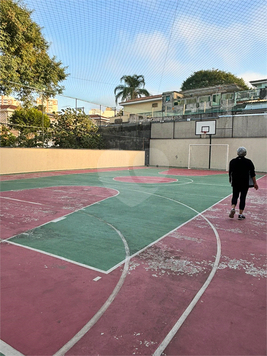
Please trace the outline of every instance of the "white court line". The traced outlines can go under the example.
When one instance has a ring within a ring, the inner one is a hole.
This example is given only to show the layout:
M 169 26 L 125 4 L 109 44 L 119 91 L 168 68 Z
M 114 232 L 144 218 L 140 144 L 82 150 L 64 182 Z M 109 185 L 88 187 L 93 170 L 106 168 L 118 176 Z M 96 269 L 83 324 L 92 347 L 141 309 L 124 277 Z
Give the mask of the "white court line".
M 51 221 L 52 223 L 56 223 L 65 219 L 66 219 L 66 216 L 61 216 L 63 217 L 60 217 Z
M 159 195 L 153 193 L 143 192 L 143 193 L 155 196 L 172 201 L 185 207 L 197 213 L 197 215 L 191 219 L 192 220 L 196 218 L 197 216 L 201 216 L 211 227 L 214 232 L 216 238 L 217 246 L 217 252 L 214 264 L 210 274 L 205 282 L 193 299 L 177 322 L 156 350 L 152 356 L 160 356 L 171 341 L 181 326 L 193 309 L 207 288 L 214 276 L 218 268 L 221 255 L 221 243 L 218 232 L 214 226 L 203 214 L 203 213 L 211 208 L 211 207 L 205 210 L 201 213 L 189 206 L 176 200 Z M 146 250 L 149 246 L 153 245 L 157 242 L 162 239 L 166 236 L 172 232 L 169 232 L 158 240 L 147 246 L 142 250 L 138 251 L 135 255 L 140 254 L 144 250 Z M 221 201 L 225 200 L 228 197 L 225 197 L 213 205 L 214 206 L 218 204 Z M 190 220 L 182 224 L 178 228 L 188 223 Z M 176 228 L 171 231 L 178 230 Z
M 204 284 L 198 292 L 183 314 L 155 352 L 153 356 L 160 356 L 164 350 L 168 345 L 181 326 L 196 304 L 204 292 L 207 288 L 215 274 L 219 263 L 221 252 L 221 245 L 218 233 L 214 226 L 210 222 L 209 220 L 202 215 L 205 211 L 209 210 L 211 207 L 205 210 L 201 213 L 199 213 L 194 209 L 182 203 L 169 198 L 158 195 L 160 197 L 165 199 L 172 200 L 177 203 L 183 205 L 199 214 L 191 219 L 192 220 L 199 216 L 203 217 L 209 224 L 212 228 L 215 234 L 217 242 L 217 253 L 214 265 L 212 270 L 209 276 Z M 115 298 L 122 286 L 127 275 L 128 271 L 130 258 L 129 253 L 129 248 L 126 241 L 119 231 L 114 227 L 113 227 L 120 235 L 122 237 L 126 252 L 126 256 L 124 268 L 123 272 L 119 281 L 112 293 L 105 304 L 102 307 L 88 323 L 65 345 L 53 356 L 61 356 L 65 353 L 83 337 L 99 319 L 104 313 Z M 143 249 L 144 250 L 153 245 L 160 240 L 170 233 L 170 232 L 159 239 Z M 214 206 L 228 197 L 225 197 L 213 205 Z M 189 222 L 190 220 L 183 224 L 178 227 L 179 228 Z M 135 255 L 139 254 L 142 251 L 138 251 Z M 171 231 L 177 230 L 176 228 Z M 144 192 L 142 192 L 148 194 L 150 193 Z
M 111 189 L 117 192 L 117 194 L 116 195 L 101 199 L 102 200 L 98 200 L 98 201 L 87 206 L 85 206 L 81 208 L 61 216 L 60 218 L 65 218 L 70 215 L 80 211 L 82 211 L 87 208 L 99 203 L 105 200 L 115 197 L 121 193 L 116 189 L 112 188 L 107 188 L 110 189 Z M 51 223 L 52 222 L 54 222 L 58 219 L 54 219 L 52 220 L 51 220 L 32 229 L 25 231 L 24 233 L 31 230 L 44 226 Z M 20 233 L 18 234 L 17 234 L 5 239 L 2 239 L 1 242 L 7 242 L 11 239 L 16 237 L 17 235 L 22 234 Z M 35 250 L 38 251 L 40 250 Z M 100 188 L 102 188 L 101 186 Z M 33 189 L 35 189 L 34 187 Z M 39 189 L 38 187 L 37 189 Z M 59 219 L 58 221 L 60 221 Z M 21 246 L 23 246 L 22 244 Z
M 1 240 L 1 243 L 6 243 L 20 247 L 36 252 L 43 254 L 47 256 L 55 258 L 69 263 L 83 267 L 87 269 L 95 271 L 100 273 L 107 274 L 107 272 L 103 270 L 98 269 L 94 267 L 77 262 L 51 253 L 37 249 L 24 245 L 17 243 L 11 241 Z
M 110 226 L 119 234 L 124 244 L 125 248 L 126 256 L 125 260 L 124 269 L 119 281 L 109 298 L 89 322 L 67 343 L 59 350 L 53 356 L 62 356 L 74 346 L 92 327 L 100 318 L 105 312 L 113 301 L 119 292 L 123 284 L 128 272 L 130 259 L 131 259 L 130 254 L 129 248 L 127 242 L 121 232 L 112 225 L 106 222 Z M 194 299 L 196 304 L 198 300 L 204 292 L 202 289 L 205 288 L 206 289 L 217 269 L 219 263 L 221 252 L 221 248 L 219 236 L 214 226 L 210 223 L 208 219 L 194 209 L 183 203 L 179 202 L 175 200 L 151 193 L 145 193 L 147 194 L 160 197 L 161 198 L 173 201 L 186 207 L 194 211 L 204 218 L 209 224 L 212 228 L 215 233 L 217 240 L 217 254 L 215 262 L 212 271 L 207 280 L 199 291 Z M 160 356 L 162 352 L 166 347 L 174 336 L 176 332 L 173 328 L 173 335 L 171 336 L 167 335 L 163 342 L 156 351 L 155 356 Z M 190 308 L 192 301 L 189 306 L 184 313 L 184 321 L 194 307 Z M 198 299 L 195 298 L 199 295 Z M 101 220 L 103 219 L 97 218 Z
M 215 206 L 224 200 L 228 198 L 231 194 L 227 196 L 218 201 L 211 206 L 204 210 L 200 213 L 192 208 L 176 200 L 162 196 L 158 195 L 155 196 L 161 197 L 163 199 L 172 200 L 178 204 L 183 205 L 188 208 L 196 212 L 197 214 L 190 219 L 186 221 L 172 230 L 168 232 L 164 235 L 159 238 L 135 253 L 136 254 L 131 255 L 131 259 L 132 258 L 138 255 L 144 251 L 148 248 L 154 245 L 163 239 L 167 236 L 172 233 L 178 229 L 182 228 L 182 227 L 198 217 L 198 216 L 202 216 L 202 214 L 209 210 L 214 206 Z M 124 260 L 119 263 L 107 271 L 108 274 L 120 266 L 124 263 Z M 155 195 L 155 194 L 142 191 L 134 190 L 132 190 L 137 192 L 151 195 Z
M 106 183 L 111 183 L 117 184 L 117 185 L 122 183 L 126 183 L 129 185 L 137 185 L 135 184 L 141 185 L 139 184 L 147 185 L 151 184 L 151 185 L 160 187 L 160 186 L 164 185 L 164 187 L 168 186 L 171 183 L 171 187 L 173 187 L 173 185 L 177 185 L 182 186 L 180 185 L 185 185 L 193 183 L 193 180 L 189 178 L 184 178 L 190 180 L 187 182 L 183 182 L 179 183 L 179 179 L 177 179 L 177 182 L 156 183 L 141 183 L 135 182 L 137 183 L 129 182 L 122 182 L 114 180 L 114 178 L 113 177 L 111 182 L 111 178 L 110 176 L 110 180 L 105 179 L 101 179 L 99 178 L 100 181 Z M 128 177 L 130 176 L 126 176 L 124 177 Z M 126 187 L 126 184 L 125 185 Z
M 232 193 L 229 194 L 215 203 L 211 206 L 204 210 L 200 213 L 195 210 L 192 208 L 184 204 L 169 198 L 163 196 L 157 195 L 159 197 L 166 199 L 172 200 L 179 204 L 183 205 L 188 208 L 196 212 L 198 214 L 177 227 L 167 233 L 151 243 L 142 249 L 136 252 L 135 254 L 131 255 L 131 259 L 132 258 L 138 255 L 144 251 L 148 248 L 154 245 L 160 241 L 173 232 L 185 225 L 199 216 L 202 216 L 205 212 L 209 210 L 214 206 L 215 206 L 232 195 Z M 124 260 L 114 266 L 106 272 L 108 274 L 122 265 L 125 261 Z M 127 189 L 129 190 L 150 195 L 156 195 L 153 193 L 151 193 L 143 191 L 131 189 Z M 189 183 L 208 185 L 213 185 L 211 184 L 199 183 L 195 183 L 192 179 L 189 180 L 193 181 Z M 262 178 L 267 175 L 261 176 L 263 177 L 258 178 L 258 180 Z M 218 186 L 227 186 L 225 185 L 215 185 Z M 231 188 L 229 184 L 230 190 Z M 175 184 L 178 185 L 180 184 Z
M 2 340 L 0 340 L 0 352 L 4 354 L 6 356 L 24 356 L 23 354 L 16 350 L 12 347 L 6 343 Z
M 18 234 L 5 239 L 0 239 L 0 243 L 7 243 L 18 246 L 19 247 L 31 250 L 42 254 L 62 260 L 85 268 L 105 274 L 108 274 L 108 272 L 103 270 L 99 269 L 68 259 L 61 256 L 55 255 L 51 253 L 41 250 L 37 249 L 24 245 L 10 241 L 11 239 L 16 237 Z M 85 208 L 90 207 L 103 201 L 111 198 L 115 197 L 121 193 L 118 190 L 113 188 L 108 188 L 114 190 L 118 193 L 117 194 L 103 199 L 89 205 L 80 209 L 74 211 L 62 216 L 61 218 L 52 220 L 45 223 L 37 226 L 36 228 L 38 228 L 44 226 L 53 222 L 57 222 L 56 220 L 60 221 L 68 216 L 72 214 L 80 211 L 84 211 Z M 28 231 L 33 230 L 31 229 L 24 232 L 25 233 Z
M 117 284 L 107 300 L 94 316 L 91 319 L 76 335 L 59 350 L 53 356 L 62 356 L 74 346 L 95 324 L 101 317 L 105 312 L 111 304 L 119 292 L 125 280 L 128 273 L 129 268 L 130 256 L 130 252 L 129 247 L 126 240 L 120 231 L 118 230 L 112 225 L 108 223 L 101 219 L 98 220 L 103 221 L 117 232 L 121 238 L 125 248 L 125 252 L 126 256 L 125 261 L 124 268 L 120 278 Z
M 211 272 L 203 285 L 197 293 L 193 299 L 184 312 L 170 331 L 156 350 L 152 356 L 161 356 L 163 352 L 169 344 L 180 328 L 197 303 L 209 285 L 213 278 L 218 268 L 221 254 L 221 243 L 218 232 L 212 223 L 204 216 L 202 211 L 199 215 L 206 220 L 213 230 L 216 238 L 217 244 L 217 252 L 215 261 Z M 221 201 L 227 198 L 226 196 Z M 265 176 L 258 178 L 260 179 Z M 227 197 L 231 196 L 231 194 Z M 215 205 L 219 203 L 213 204 Z M 207 209 L 208 210 L 211 208 Z
M 218 268 L 220 260 L 221 254 L 221 243 L 218 232 L 212 223 L 201 213 L 199 213 L 199 216 L 206 220 L 211 227 L 215 235 L 217 244 L 217 249 L 216 258 L 213 266 L 211 272 L 203 285 L 199 290 L 193 299 L 184 312 L 170 331 L 156 350 L 152 356 L 160 356 L 169 344 L 180 328 L 197 303 L 209 285 L 213 278 Z
M 5 199 L 17 201 L 26 203 L 40 205 L 45 205 L 43 204 L 29 201 L 26 201 L 22 200 L 9 197 L 0 196 L 0 198 Z

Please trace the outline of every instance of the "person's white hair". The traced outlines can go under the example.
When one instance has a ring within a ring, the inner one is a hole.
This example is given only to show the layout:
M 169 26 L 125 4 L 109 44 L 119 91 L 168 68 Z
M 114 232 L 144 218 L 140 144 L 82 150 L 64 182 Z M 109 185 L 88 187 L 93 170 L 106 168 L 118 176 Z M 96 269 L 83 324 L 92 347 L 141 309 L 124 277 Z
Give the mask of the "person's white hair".
M 242 157 L 246 156 L 247 152 L 246 148 L 244 147 L 239 147 L 237 150 L 237 155 L 241 157 Z

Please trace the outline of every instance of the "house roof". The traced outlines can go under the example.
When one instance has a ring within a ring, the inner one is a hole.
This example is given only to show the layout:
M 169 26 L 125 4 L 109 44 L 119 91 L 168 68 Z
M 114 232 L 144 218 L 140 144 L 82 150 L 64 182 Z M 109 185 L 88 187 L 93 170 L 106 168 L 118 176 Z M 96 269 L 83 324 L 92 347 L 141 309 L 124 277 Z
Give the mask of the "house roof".
M 267 78 L 265 79 L 253 80 L 249 82 L 253 85 L 262 84 L 266 84 L 267 82 Z
M 137 103 L 144 102 L 156 101 L 162 98 L 162 94 L 157 94 L 159 95 L 156 95 L 144 97 L 134 99 L 123 102 L 121 102 L 118 104 L 122 106 L 129 105 Z
M 185 97 L 193 96 L 206 95 L 215 94 L 216 92 L 221 93 L 228 92 L 239 91 L 240 89 L 240 87 L 234 83 L 232 84 L 225 84 L 207 87 L 201 88 L 192 89 L 188 90 L 182 91 L 182 93 L 184 96 Z
M 101 116 L 98 114 L 92 114 L 88 116 L 92 119 L 106 121 L 110 121 L 110 118 L 108 118 L 102 115 Z
M 0 109 L 9 109 L 14 110 L 18 108 L 18 106 L 14 105 L 0 105 Z
M 101 118 L 99 117 L 103 118 L 107 118 L 105 116 L 98 114 L 90 114 L 89 117 L 92 118 Z

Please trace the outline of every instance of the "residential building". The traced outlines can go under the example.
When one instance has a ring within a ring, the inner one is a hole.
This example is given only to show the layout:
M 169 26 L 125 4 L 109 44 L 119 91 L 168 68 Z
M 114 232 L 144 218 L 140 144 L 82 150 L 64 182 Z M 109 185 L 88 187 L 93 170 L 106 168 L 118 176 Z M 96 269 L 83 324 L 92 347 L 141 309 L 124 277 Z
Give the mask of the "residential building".
M 145 120 L 151 120 L 154 116 L 158 116 L 162 109 L 162 94 L 156 95 L 134 99 L 119 103 L 123 108 L 123 115 L 121 116 L 113 117 L 110 119 L 110 123 L 137 122 Z
M 114 117 L 116 113 L 116 108 L 105 107 L 107 108 L 103 111 L 100 109 L 92 109 L 89 111 L 89 115 L 97 115 L 102 116 L 107 118 L 111 117 Z M 101 106 L 100 107 L 101 109 Z
M 110 119 L 102 115 L 98 114 L 89 114 L 89 116 L 96 125 L 99 126 L 105 125 L 109 124 L 110 120 Z
M 256 80 L 250 81 L 251 85 L 252 85 L 258 89 L 266 89 L 267 87 L 267 79 L 259 79 L 261 80 Z
M 257 109 L 261 110 L 267 107 L 267 79 L 262 79 L 258 80 L 250 81 L 250 82 L 256 89 L 251 92 L 255 95 L 247 95 L 248 97 L 245 108 L 250 110 L 254 109 L 253 110 Z M 241 98 L 244 99 L 244 97 Z
M 53 98 L 46 99 L 42 100 L 44 99 L 41 97 L 40 97 L 36 99 L 36 103 L 37 107 L 42 107 L 43 104 L 44 108 L 44 113 L 49 114 L 57 113 L 58 111 L 58 100 Z
M 1 98 L 1 106 L 4 105 L 12 105 L 18 107 L 20 104 L 20 102 L 13 97 L 9 96 L 2 95 Z
M 178 92 L 166 92 L 162 94 L 162 98 L 163 104 L 162 104 L 164 116 L 166 117 L 170 116 L 191 114 L 198 113 L 215 112 L 220 111 L 222 107 L 226 110 L 234 105 L 235 92 L 240 91 L 240 88 L 235 84 L 231 84 L 229 85 L 225 85 L 215 86 L 203 88 L 194 89 Z
M 116 114 L 116 108 L 113 108 L 107 107 L 103 112 L 100 105 L 100 109 L 92 109 L 89 111 L 89 115 L 90 117 L 94 122 L 97 126 L 106 125 L 110 123 L 110 118 L 114 118 L 114 117 Z
M 106 107 L 106 108 L 102 113 L 103 116 L 107 118 L 114 117 L 115 114 L 116 116 L 116 108 L 114 108 Z
M 263 112 L 267 112 L 267 79 L 263 79 L 249 82 L 257 88 L 245 91 L 235 84 L 227 84 L 183 91 L 170 91 L 157 95 L 130 100 L 119 103 L 123 108 L 123 116 L 110 118 L 110 123 L 131 123 L 147 121 L 178 120 L 191 119 L 198 118 L 202 115 L 211 116 L 243 111 L 249 114 L 249 110 Z
M 9 96 L 5 96 L 3 94 L 0 98 L 1 101 L 0 102 L 1 103 L 0 108 L 0 124 L 7 124 L 9 118 L 13 113 L 20 105 L 20 102 L 13 97 Z

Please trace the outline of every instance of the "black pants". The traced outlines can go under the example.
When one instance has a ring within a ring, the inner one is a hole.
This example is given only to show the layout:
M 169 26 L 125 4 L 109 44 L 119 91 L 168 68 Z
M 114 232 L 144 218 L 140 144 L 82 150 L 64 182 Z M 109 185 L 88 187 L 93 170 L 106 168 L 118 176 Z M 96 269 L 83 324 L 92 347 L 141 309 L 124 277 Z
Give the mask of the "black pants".
M 246 198 L 248 191 L 248 187 L 244 188 L 236 187 L 234 185 L 233 190 L 232 201 L 232 205 L 237 205 L 237 202 L 240 195 L 239 209 L 241 210 L 244 210 L 245 206 Z

